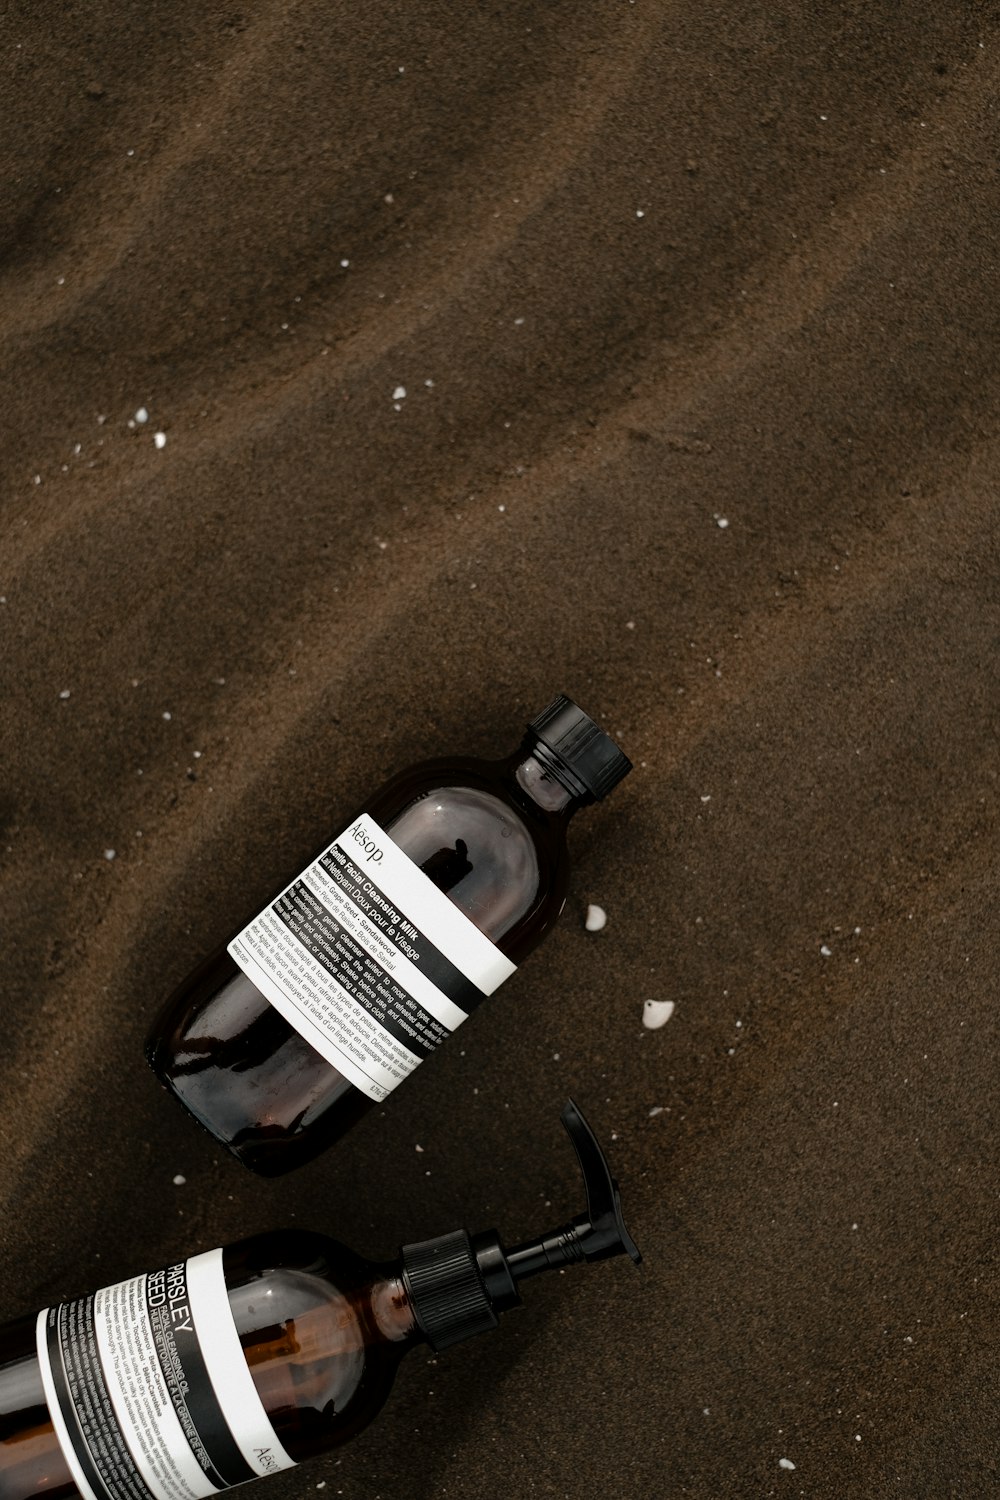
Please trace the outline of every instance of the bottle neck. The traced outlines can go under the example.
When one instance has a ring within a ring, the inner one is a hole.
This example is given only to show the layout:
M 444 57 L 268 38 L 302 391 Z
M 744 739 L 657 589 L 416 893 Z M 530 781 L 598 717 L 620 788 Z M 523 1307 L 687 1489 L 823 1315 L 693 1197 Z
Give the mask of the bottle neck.
M 374 1281 L 368 1290 L 368 1300 L 373 1320 L 378 1331 L 387 1342 L 403 1345 L 424 1342 L 425 1338 L 417 1322 L 416 1316 L 409 1294 L 399 1273 L 394 1273 Z
M 523 793 L 545 813 L 567 819 L 577 810 L 593 801 L 593 795 L 555 753 L 534 735 L 528 735 L 511 762 L 512 775 Z

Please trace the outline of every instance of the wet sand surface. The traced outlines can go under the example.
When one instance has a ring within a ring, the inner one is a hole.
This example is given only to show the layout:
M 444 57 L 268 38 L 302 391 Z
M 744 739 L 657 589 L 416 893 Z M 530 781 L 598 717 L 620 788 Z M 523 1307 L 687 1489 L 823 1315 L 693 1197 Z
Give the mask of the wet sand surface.
M 381 1421 L 341 1452 L 269 1482 L 268 1495 L 466 1500 L 508 1497 L 983 1497 L 1000 1492 L 997 1356 L 997 748 L 1000 695 L 997 15 L 996 7 L 635 4 L 509 7 L 150 4 L 131 14 L 99 0 L 85 11 L 43 2 L 3 22 L 5 127 L 0 134 L 2 885 L 2 1318 L 263 1229 L 308 1224 L 375 1256 L 461 1224 L 519 1240 L 582 1207 L 558 1108 L 572 1094 L 608 1145 L 643 1261 L 575 1269 L 532 1285 L 498 1333 L 439 1356 L 411 1354 Z M 278 1183 L 253 1180 L 168 1100 L 141 1059 L 146 1026 L 171 987 L 265 901 L 391 770 L 444 751 L 504 754 L 528 717 L 562 689 L 603 720 L 637 764 L 624 786 L 572 827 L 573 891 L 558 929 L 492 1003 L 336 1151 Z M 641 1025 L 648 998 L 677 1007 L 659 1031 Z M 603 932 L 583 928 L 588 901 L 609 913 Z

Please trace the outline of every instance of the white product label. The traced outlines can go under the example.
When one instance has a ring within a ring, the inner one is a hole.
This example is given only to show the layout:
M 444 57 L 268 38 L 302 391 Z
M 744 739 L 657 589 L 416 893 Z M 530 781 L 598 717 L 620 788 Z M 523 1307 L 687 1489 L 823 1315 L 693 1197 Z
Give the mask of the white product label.
M 339 836 L 295 881 L 229 944 L 229 954 L 284 1018 L 329 1062 L 370 1098 L 380 1102 L 516 968 L 369 816 L 362 816 Z
M 247 1365 L 231 1311 L 222 1268 L 222 1250 L 215 1250 L 154 1273 L 135 1277 L 81 1299 L 41 1311 L 37 1321 L 37 1349 L 43 1385 L 55 1433 L 83 1500 L 199 1500 L 232 1486 L 294 1465 L 274 1432 Z

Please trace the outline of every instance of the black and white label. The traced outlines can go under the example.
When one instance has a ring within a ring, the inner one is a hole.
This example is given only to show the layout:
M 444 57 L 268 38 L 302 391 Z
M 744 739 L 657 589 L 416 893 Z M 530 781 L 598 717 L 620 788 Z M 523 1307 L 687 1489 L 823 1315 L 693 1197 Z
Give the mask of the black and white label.
M 370 817 L 363 816 L 350 826 L 295 881 L 229 944 L 229 954 L 271 1003 L 319 1053 L 373 1100 L 382 1100 L 516 968 Z
M 154 1273 L 138 1276 L 72 1302 L 43 1310 L 37 1318 L 37 1349 L 43 1385 L 55 1433 L 83 1500 L 201 1500 L 229 1487 L 294 1465 L 274 1432 L 247 1365 L 231 1311 L 222 1268 L 222 1250 L 215 1250 Z

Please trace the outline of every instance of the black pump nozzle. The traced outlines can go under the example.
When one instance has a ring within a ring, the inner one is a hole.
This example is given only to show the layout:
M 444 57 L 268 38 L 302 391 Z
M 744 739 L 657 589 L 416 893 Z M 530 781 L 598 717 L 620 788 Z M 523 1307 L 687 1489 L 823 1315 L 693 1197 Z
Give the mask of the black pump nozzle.
M 403 1276 L 419 1325 L 437 1351 L 497 1325 L 497 1314 L 521 1302 L 516 1283 L 528 1276 L 583 1260 L 595 1261 L 626 1253 L 638 1264 L 642 1256 L 624 1225 L 618 1188 L 599 1142 L 578 1107 L 570 1099 L 560 1114 L 579 1159 L 587 1197 L 587 1211 L 567 1225 L 506 1252 L 495 1229 L 472 1238 L 463 1230 L 402 1249 Z
M 507 1264 L 516 1281 L 545 1270 L 556 1268 L 577 1260 L 595 1261 L 627 1253 L 638 1265 L 641 1255 L 625 1226 L 621 1211 L 619 1190 L 599 1142 L 578 1107 L 569 1099 L 560 1115 L 575 1148 L 584 1180 L 587 1198 L 587 1213 L 576 1217 L 571 1224 L 543 1238 L 530 1241 L 506 1253 Z

